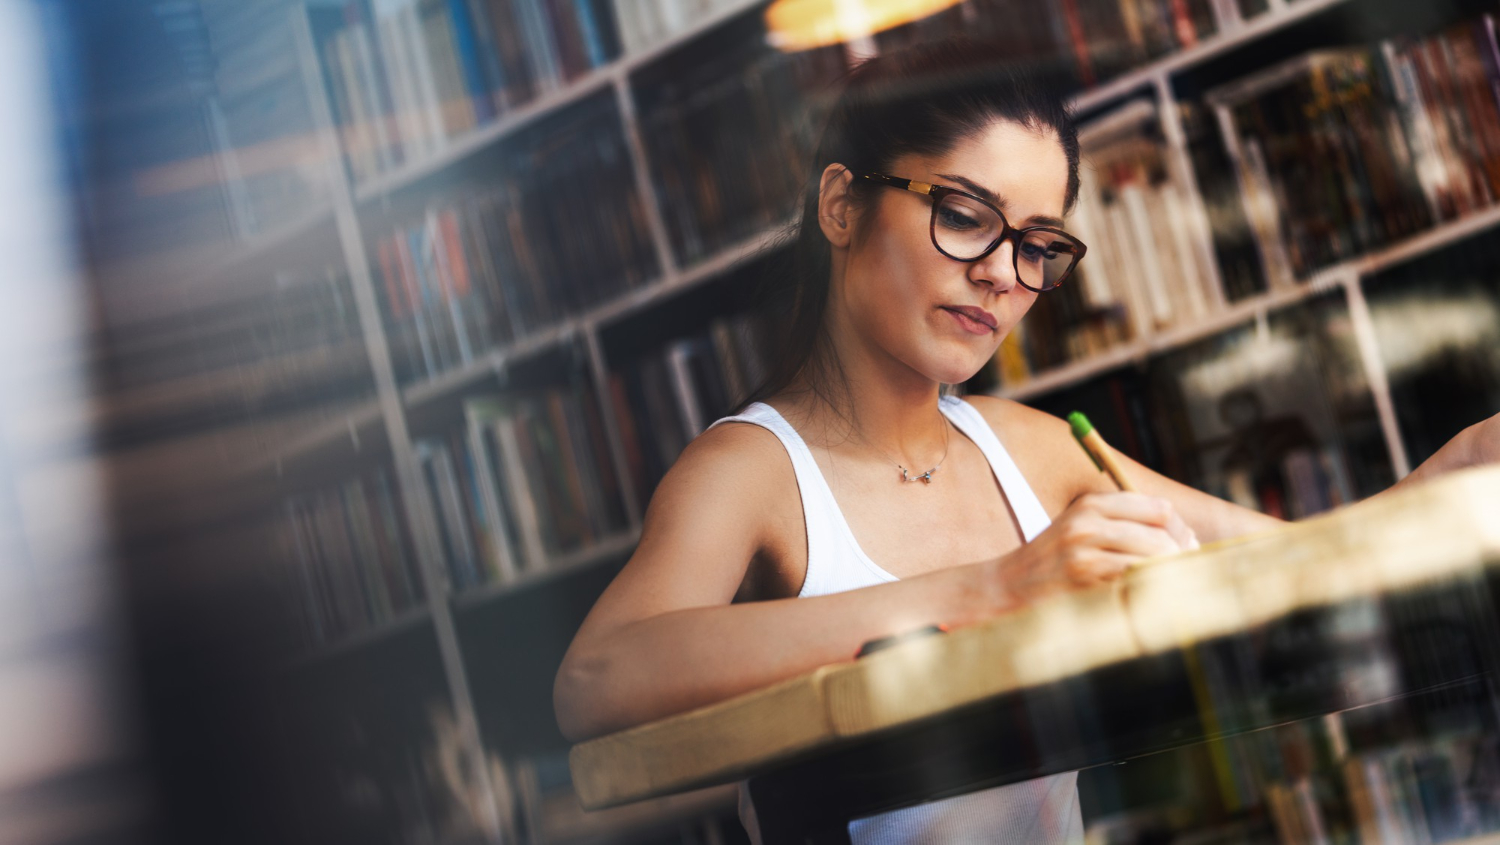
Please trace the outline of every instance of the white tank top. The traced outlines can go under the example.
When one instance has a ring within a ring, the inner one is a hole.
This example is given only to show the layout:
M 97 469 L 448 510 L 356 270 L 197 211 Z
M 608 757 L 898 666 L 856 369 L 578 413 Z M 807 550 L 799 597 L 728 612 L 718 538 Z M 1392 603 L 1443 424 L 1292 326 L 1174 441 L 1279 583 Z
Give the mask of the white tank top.
M 853 845 L 914 845 L 918 843 L 1083 843 L 1083 831 L 1076 786 L 1076 771 L 966 794 L 852 821 L 848 829 Z M 808 547 L 807 572 L 798 597 L 818 596 L 899 580 L 872 561 L 860 547 L 809 449 L 794 428 L 771 406 L 754 402 L 739 415 L 724 418 L 713 423 L 744 422 L 764 426 L 780 440 L 791 458 L 803 505 Z M 938 407 L 951 423 L 982 450 L 1019 525 L 1024 541 L 1030 541 L 1050 525 L 1050 518 L 985 419 L 972 405 L 957 397 L 941 397 Z M 753 843 L 762 842 L 747 788 L 740 784 L 740 815 Z

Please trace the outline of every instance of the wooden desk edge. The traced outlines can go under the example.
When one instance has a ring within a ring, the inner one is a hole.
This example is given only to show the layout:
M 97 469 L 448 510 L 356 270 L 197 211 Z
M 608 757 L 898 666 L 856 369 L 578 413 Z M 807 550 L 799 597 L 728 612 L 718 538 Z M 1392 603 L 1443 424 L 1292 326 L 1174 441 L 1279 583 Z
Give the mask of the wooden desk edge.
M 1484 520 L 1485 512 L 1500 507 L 1500 466 L 1463 471 L 1298 523 L 1142 566 L 1114 584 L 1065 594 L 937 639 L 913 641 L 857 662 L 838 663 L 728 700 L 575 745 L 569 760 L 584 808 L 597 809 L 739 779 L 822 746 L 929 717 L 942 710 L 1053 680 L 1047 676 L 1103 666 L 1218 636 L 1232 620 L 1251 626 L 1300 608 L 1345 600 L 1363 588 L 1382 593 L 1500 563 L 1500 520 Z M 851 717 L 847 712 L 858 691 L 880 686 L 894 666 L 931 666 L 934 652 L 979 648 L 992 659 L 996 641 L 1015 642 L 1028 631 L 1056 630 L 1060 619 L 1071 625 L 1083 619 L 1103 637 L 1125 625 L 1131 642 L 1077 650 L 1063 663 L 1011 660 L 1012 670 L 971 683 L 947 684 L 955 698 L 940 706 L 930 700 L 880 713 L 870 706 Z M 1176 596 L 1186 584 L 1219 588 L 1213 616 L 1203 609 L 1172 612 L 1182 604 Z M 1395 549 L 1419 540 L 1427 570 L 1395 558 Z M 1308 568 L 1304 563 L 1332 552 L 1349 565 Z M 1266 589 L 1246 590 L 1247 576 L 1260 577 L 1269 575 Z

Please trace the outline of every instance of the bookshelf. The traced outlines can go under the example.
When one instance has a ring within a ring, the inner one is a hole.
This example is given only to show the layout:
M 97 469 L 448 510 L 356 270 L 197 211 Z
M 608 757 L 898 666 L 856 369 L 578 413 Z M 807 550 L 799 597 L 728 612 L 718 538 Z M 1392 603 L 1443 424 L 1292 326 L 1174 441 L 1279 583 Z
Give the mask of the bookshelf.
M 289 9 L 298 72 L 319 147 L 314 183 L 324 193 L 285 223 L 253 233 L 204 275 L 251 286 L 283 263 L 337 263 L 350 281 L 374 390 L 300 436 L 276 443 L 243 471 L 275 479 L 285 500 L 323 496 L 380 466 L 396 492 L 391 499 L 421 589 L 330 635 L 311 635 L 287 659 L 288 675 L 308 675 L 422 637 L 441 675 L 468 773 L 484 795 L 475 825 L 498 837 L 515 794 L 539 808 L 545 802 L 522 784 L 530 755 L 544 756 L 553 728 L 541 739 L 510 723 L 495 666 L 497 614 L 547 595 L 569 608 L 548 624 L 562 641 L 633 547 L 654 480 L 724 401 L 714 398 L 754 372 L 733 313 L 750 306 L 736 291 L 775 250 L 795 199 L 796 176 L 766 176 L 764 193 L 735 195 L 713 181 L 748 151 L 754 138 L 715 148 L 706 163 L 685 161 L 686 139 L 709 146 L 732 129 L 713 110 L 801 95 L 797 122 L 757 116 L 751 122 L 785 152 L 756 164 L 769 175 L 812 139 L 817 84 L 842 70 L 854 51 L 839 47 L 787 59 L 756 44 L 762 0 L 708 6 L 637 45 L 422 145 L 420 154 L 370 158 L 353 111 L 330 96 L 329 45 L 355 18 L 330 16 L 330 6 Z M 1383 363 L 1392 330 L 1382 320 L 1392 282 L 1419 259 L 1470 245 L 1500 224 L 1500 207 L 1479 207 L 1295 275 L 1265 273 L 1279 236 L 1254 222 L 1243 147 L 1224 110 L 1306 70 L 1304 54 L 1339 40 L 1325 34 L 1373 12 L 1357 0 L 1274 0 L 1256 12 L 1251 3 L 1203 3 L 1193 36 L 1139 63 L 1116 61 L 1072 101 L 1084 120 L 1085 150 L 1135 137 L 1150 160 L 1124 159 L 1122 181 L 1097 178 L 1092 201 L 1124 193 L 1143 171 L 1170 199 L 1140 194 L 1131 203 L 1167 202 L 1183 228 L 1174 255 L 1200 287 L 1196 310 L 1148 321 L 1150 294 L 1125 283 L 1116 298 L 1094 297 L 1089 274 L 1027 320 L 1066 328 L 1080 312 L 1116 322 L 1071 353 L 1063 343 L 1040 365 L 968 386 L 1045 406 L 1077 397 L 1119 375 L 1163 368 L 1227 338 L 1265 334 L 1303 307 L 1333 314 L 1353 376 L 1369 397 L 1344 424 L 1361 455 L 1377 442 L 1393 478 L 1406 474 L 1424 447 L 1413 448 L 1397 396 L 1411 389 L 1410 377 L 1392 378 Z M 426 293 L 442 306 L 414 311 L 429 329 L 458 332 L 456 313 L 503 306 L 504 286 L 526 274 L 481 268 L 473 235 L 491 224 L 445 230 L 442 214 L 492 204 L 539 220 L 552 207 L 513 198 L 535 188 L 513 188 L 512 160 L 566 144 L 581 125 L 602 127 L 618 170 L 608 190 L 616 214 L 636 208 L 635 262 L 619 261 L 593 281 L 592 293 L 529 321 L 524 330 L 470 337 L 467 350 L 441 366 L 420 365 L 393 312 L 381 247 L 396 232 L 420 232 L 433 256 Z M 954 10 L 871 39 L 876 50 L 969 25 L 992 31 L 1001 11 L 995 0 L 970 0 Z M 448 305 L 460 257 L 472 291 L 489 275 L 499 298 Z M 372 583 L 362 560 L 383 552 L 335 552 L 344 588 Z M 544 510 L 571 511 L 588 535 L 543 537 Z M 553 469 L 525 462 L 527 437 L 553 440 Z M 519 781 L 501 785 L 487 762 L 499 748 Z M 1076 64 L 1080 47 L 1064 38 L 1054 42 L 1053 65 Z M 1398 37 L 1400 17 L 1366 27 L 1376 41 Z M 300 576 L 295 540 L 276 578 Z M 702 171 L 692 182 L 669 179 L 676 164 Z M 550 685 L 534 660 L 516 676 Z M 457 553 L 457 540 L 498 535 Z M 500 403 L 481 424 L 474 420 L 486 402 Z M 1254 253 L 1244 271 L 1225 260 Z M 550 718 L 530 700 L 526 719 Z

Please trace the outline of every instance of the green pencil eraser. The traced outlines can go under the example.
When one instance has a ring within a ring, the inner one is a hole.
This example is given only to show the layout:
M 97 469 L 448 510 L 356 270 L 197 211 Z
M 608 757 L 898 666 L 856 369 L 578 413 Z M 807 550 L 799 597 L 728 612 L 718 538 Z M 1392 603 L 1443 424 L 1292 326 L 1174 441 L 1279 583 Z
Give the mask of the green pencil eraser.
M 1093 427 L 1087 417 L 1082 412 L 1074 411 L 1069 414 L 1067 418 L 1071 425 L 1074 436 L 1081 439 L 1093 431 Z

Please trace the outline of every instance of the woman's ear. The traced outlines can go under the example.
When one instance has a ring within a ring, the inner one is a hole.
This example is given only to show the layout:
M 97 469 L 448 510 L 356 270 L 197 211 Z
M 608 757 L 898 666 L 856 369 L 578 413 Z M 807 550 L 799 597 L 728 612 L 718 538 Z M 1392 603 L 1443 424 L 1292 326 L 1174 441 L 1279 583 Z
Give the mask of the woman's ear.
M 849 245 L 852 235 L 852 200 L 849 190 L 854 177 L 847 167 L 838 163 L 831 163 L 826 167 L 821 176 L 818 205 L 818 224 L 832 246 L 841 248 Z

